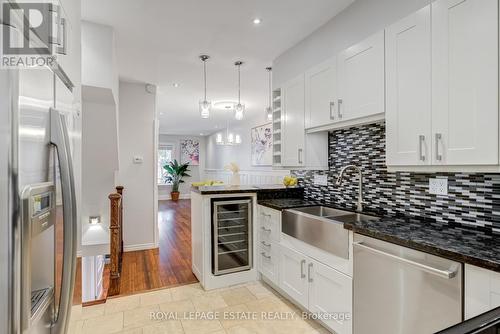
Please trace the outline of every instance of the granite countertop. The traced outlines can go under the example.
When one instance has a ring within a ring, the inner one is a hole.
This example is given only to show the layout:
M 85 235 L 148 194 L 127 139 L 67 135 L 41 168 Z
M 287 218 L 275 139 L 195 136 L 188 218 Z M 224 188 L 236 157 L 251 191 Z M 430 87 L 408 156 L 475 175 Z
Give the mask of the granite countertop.
M 237 186 L 227 185 L 202 186 L 198 187 L 192 187 L 192 191 L 198 192 L 203 195 L 225 194 L 240 193 L 254 193 L 272 191 L 287 191 L 295 189 L 304 189 L 300 187 L 285 187 L 284 185 L 274 184 L 268 185 L 241 185 Z
M 424 220 L 416 218 L 404 217 L 383 217 L 379 220 L 365 220 L 354 223 L 344 223 L 345 228 L 357 233 L 396 244 L 453 260 L 466 263 L 494 271 L 500 272 L 500 236 L 491 234 L 480 229 L 469 228 L 459 224 Z M 278 210 L 317 205 L 322 205 L 317 202 L 295 198 L 291 199 L 270 199 L 258 201 L 259 204 Z M 345 208 L 336 207 L 336 208 L 345 210 Z
M 385 217 L 380 220 L 369 220 L 353 223 L 345 223 L 344 227 L 360 234 L 375 238 L 461 262 L 500 272 L 500 237 L 485 232 L 478 229 L 464 227 L 460 224 L 426 221 L 414 218 L 393 218 Z

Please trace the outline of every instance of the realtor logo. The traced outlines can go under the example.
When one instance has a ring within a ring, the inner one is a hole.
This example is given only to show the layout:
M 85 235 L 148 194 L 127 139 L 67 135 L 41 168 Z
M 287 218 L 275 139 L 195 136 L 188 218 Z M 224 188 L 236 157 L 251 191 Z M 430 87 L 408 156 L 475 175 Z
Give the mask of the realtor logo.
M 55 13 L 53 4 L 47 3 L 12 3 L 4 2 L 2 10 L 2 54 L 1 67 L 31 67 L 51 65 L 55 62 L 54 49 L 54 40 L 52 36 Z

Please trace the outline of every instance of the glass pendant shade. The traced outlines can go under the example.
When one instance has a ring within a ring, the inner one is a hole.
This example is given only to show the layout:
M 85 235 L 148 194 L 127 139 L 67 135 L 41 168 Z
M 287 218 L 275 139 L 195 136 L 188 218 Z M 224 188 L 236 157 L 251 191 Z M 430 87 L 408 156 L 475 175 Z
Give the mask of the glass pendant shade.
M 238 120 L 242 120 L 244 117 L 245 106 L 243 104 L 239 103 L 235 105 L 234 111 L 235 119 Z
M 230 145 L 234 143 L 234 137 L 233 133 L 229 133 L 227 136 L 227 143 L 230 144 Z
M 218 133 L 216 136 L 216 144 L 221 145 L 225 144 L 224 143 L 223 138 L 221 133 Z
M 272 108 L 268 107 L 267 107 L 265 111 L 267 120 L 270 121 L 274 120 L 273 119 L 273 115 Z
M 200 101 L 199 106 L 200 114 L 201 118 L 206 119 L 210 117 L 211 102 L 204 100 L 202 101 Z

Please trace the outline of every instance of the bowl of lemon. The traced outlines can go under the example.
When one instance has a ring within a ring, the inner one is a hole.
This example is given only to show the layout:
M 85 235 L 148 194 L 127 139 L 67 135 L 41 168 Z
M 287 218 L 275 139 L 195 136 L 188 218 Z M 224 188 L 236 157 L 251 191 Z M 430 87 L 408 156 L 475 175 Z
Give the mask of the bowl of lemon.
M 299 180 L 295 177 L 289 176 L 285 176 L 283 180 L 283 182 L 284 186 L 288 187 L 292 187 L 297 185 L 298 181 Z

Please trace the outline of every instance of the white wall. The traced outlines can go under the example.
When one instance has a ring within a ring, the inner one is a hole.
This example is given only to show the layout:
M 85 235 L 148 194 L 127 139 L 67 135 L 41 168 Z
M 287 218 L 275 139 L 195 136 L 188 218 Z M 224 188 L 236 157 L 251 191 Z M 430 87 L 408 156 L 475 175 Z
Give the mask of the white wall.
M 82 63 L 82 84 L 88 86 L 111 89 L 117 105 L 118 102 L 118 72 L 116 63 L 115 42 L 115 37 L 113 28 L 109 26 L 86 21 L 82 21 L 81 27 L 82 35 L 82 46 L 81 50 L 83 62 Z
M 175 135 L 159 134 L 159 145 L 166 144 L 174 144 L 174 158 L 180 162 L 180 141 L 183 139 L 189 139 L 198 140 L 200 143 L 200 166 L 189 166 L 191 178 L 184 178 L 185 183 L 181 184 L 179 189 L 181 198 L 189 198 L 191 187 L 191 183 L 200 181 L 204 179 L 204 175 L 206 156 L 206 137 L 198 136 L 185 136 Z M 170 199 L 171 185 L 158 185 L 159 200 Z
M 156 111 L 156 94 L 147 93 L 144 84 L 136 83 L 129 83 L 120 81 L 119 88 L 120 105 L 119 118 L 119 132 L 120 170 L 118 176 L 118 182 L 124 186 L 124 244 L 125 250 L 135 250 L 156 247 L 157 216 L 156 218 L 157 203 L 155 205 L 156 179 L 155 171 L 156 155 L 155 149 L 156 135 L 155 119 Z M 132 161 L 135 155 L 143 158 L 142 163 L 137 164 Z
M 268 123 L 265 119 L 264 111 L 262 111 L 262 115 L 260 115 L 251 119 L 246 119 L 240 122 L 236 121 L 232 121 L 232 125 L 230 125 L 230 131 L 241 135 L 242 139 L 241 145 L 229 146 L 216 145 L 216 132 L 207 137 L 206 148 L 206 169 L 223 169 L 229 163 L 234 162 L 238 164 L 241 170 L 264 171 L 272 170 L 272 166 L 251 166 L 251 144 L 250 144 L 251 128 L 260 125 Z M 225 130 L 221 130 L 222 133 L 225 134 Z
M 110 212 L 108 195 L 115 191 L 115 173 L 118 169 L 118 148 L 116 106 L 90 102 L 83 100 L 83 110 L 82 167 L 83 184 L 82 189 L 82 244 L 84 248 L 88 245 L 109 244 L 109 220 Z M 101 226 L 89 226 L 88 217 L 96 215 L 101 216 L 102 222 Z M 87 251 L 82 252 L 87 255 Z
M 273 87 L 278 87 L 284 82 L 294 77 L 315 65 L 333 56 L 344 49 L 383 29 L 387 26 L 430 3 L 430 0 L 357 0 L 350 6 L 295 46 L 280 55 L 273 63 Z

